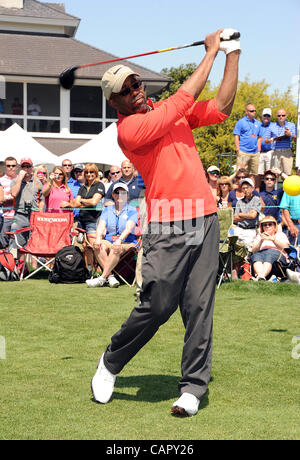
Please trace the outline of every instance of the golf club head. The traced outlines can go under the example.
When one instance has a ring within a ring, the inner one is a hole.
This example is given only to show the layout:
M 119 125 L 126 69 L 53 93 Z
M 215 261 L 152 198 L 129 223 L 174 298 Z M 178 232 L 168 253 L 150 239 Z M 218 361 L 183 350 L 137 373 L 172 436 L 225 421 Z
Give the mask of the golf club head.
M 66 69 L 60 74 L 59 79 L 61 86 L 65 89 L 70 90 L 73 86 L 75 79 L 75 71 L 81 66 L 73 66 Z

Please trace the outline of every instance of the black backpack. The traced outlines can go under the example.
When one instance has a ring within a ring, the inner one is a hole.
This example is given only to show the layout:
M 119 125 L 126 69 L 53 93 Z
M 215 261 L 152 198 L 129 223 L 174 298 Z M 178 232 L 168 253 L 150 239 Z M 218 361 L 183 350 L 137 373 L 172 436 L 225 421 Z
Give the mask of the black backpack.
M 16 263 L 12 254 L 8 251 L 4 250 L 0 250 L 0 281 L 19 281 L 20 279 L 18 269 Z
M 51 283 L 60 283 L 67 284 L 84 283 L 89 277 L 89 273 L 86 267 L 83 255 L 79 248 L 75 246 L 70 245 L 63 248 L 56 253 L 53 269 L 48 278 Z

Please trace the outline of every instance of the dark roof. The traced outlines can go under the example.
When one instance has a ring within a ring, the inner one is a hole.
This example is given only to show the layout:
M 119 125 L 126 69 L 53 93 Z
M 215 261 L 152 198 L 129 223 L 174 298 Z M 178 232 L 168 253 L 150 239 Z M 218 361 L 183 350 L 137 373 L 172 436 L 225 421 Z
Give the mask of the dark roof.
M 24 0 L 24 4 L 22 9 L 14 8 L 7 8 L 0 6 L 0 15 L 16 16 L 21 17 L 34 17 L 38 18 L 59 19 L 79 19 L 74 16 L 72 16 L 64 12 L 64 8 L 62 8 L 63 5 L 59 4 L 57 5 L 49 3 L 41 3 L 35 0 Z
M 39 36 L 27 34 L 9 33 L 0 33 L 0 75 L 36 76 L 41 77 L 58 77 L 62 71 L 71 66 L 109 60 L 116 57 L 104 51 L 91 46 L 75 39 L 63 36 Z M 171 79 L 159 73 L 155 72 L 131 62 L 124 61 L 124 64 L 130 65 L 133 70 L 140 74 L 143 79 L 148 81 L 169 82 Z M 115 64 L 107 64 L 81 69 L 75 73 L 77 77 L 88 78 L 100 80 L 105 71 Z

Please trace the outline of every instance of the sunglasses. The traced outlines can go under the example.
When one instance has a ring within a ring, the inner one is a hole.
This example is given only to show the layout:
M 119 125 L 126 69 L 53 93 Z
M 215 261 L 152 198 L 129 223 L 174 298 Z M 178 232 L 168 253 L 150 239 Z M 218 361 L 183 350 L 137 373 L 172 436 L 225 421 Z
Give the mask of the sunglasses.
M 72 164 L 64 164 L 61 166 L 66 167 L 72 167 Z
M 286 117 L 286 115 L 277 115 L 277 117 Z
M 8 168 L 14 168 L 18 166 L 15 164 L 11 165 L 13 164 L 6 164 L 5 166 Z
M 220 173 L 217 171 L 212 171 L 208 174 L 220 176 Z
M 84 173 L 85 175 L 90 174 L 96 174 L 96 172 L 94 171 L 87 171 Z
M 271 226 L 276 225 L 272 222 L 267 222 L 263 223 L 263 226 Z
M 45 175 L 46 177 L 47 173 L 48 172 L 39 171 L 36 173 L 39 175 Z
M 84 172 L 81 170 L 74 170 L 74 174 L 78 174 Z
M 265 117 L 270 117 L 268 118 L 272 117 L 268 114 L 262 115 Z
M 60 173 L 54 173 L 56 177 L 60 176 L 58 177 L 64 177 L 64 174 Z
M 275 181 L 275 178 L 271 177 L 266 177 L 265 180 L 274 181 Z
M 22 168 L 29 169 L 33 167 L 32 165 L 24 164 L 20 167 Z
M 117 195 L 122 194 L 128 193 L 123 189 L 119 189 L 121 190 L 115 190 L 113 193 Z
M 256 112 L 256 110 L 249 110 L 247 111 L 251 113 Z
M 141 88 L 142 84 L 142 82 L 141 81 L 137 81 L 130 86 L 119 92 L 119 95 L 123 97 L 124 97 L 130 94 L 131 90 L 132 89 L 137 90 Z
M 110 173 L 112 175 L 116 175 L 121 173 L 121 171 L 119 171 Z
M 246 176 L 236 176 L 236 180 L 237 178 L 238 180 L 246 178 Z

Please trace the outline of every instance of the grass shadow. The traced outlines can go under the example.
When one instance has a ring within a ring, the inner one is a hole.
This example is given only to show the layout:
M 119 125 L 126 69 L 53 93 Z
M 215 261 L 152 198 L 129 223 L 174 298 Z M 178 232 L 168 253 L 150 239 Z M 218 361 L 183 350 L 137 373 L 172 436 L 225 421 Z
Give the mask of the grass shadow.
M 143 375 L 145 376 L 118 377 L 116 381 L 115 390 L 113 394 L 113 398 L 116 399 L 150 402 L 158 402 L 167 400 L 178 397 L 178 382 L 181 377 L 162 375 Z M 124 390 L 128 389 L 133 388 L 137 389 L 136 394 L 132 394 L 132 392 L 121 391 L 117 391 L 117 389 Z
M 145 375 L 143 376 L 118 377 L 116 381 L 115 390 L 112 398 L 115 399 L 133 401 L 149 402 L 153 403 L 171 400 L 175 400 L 179 397 L 178 390 L 178 383 L 181 377 L 165 375 Z M 209 389 L 202 399 L 199 408 L 200 411 L 209 405 Z M 135 394 L 125 391 L 131 388 L 135 388 L 137 390 Z

